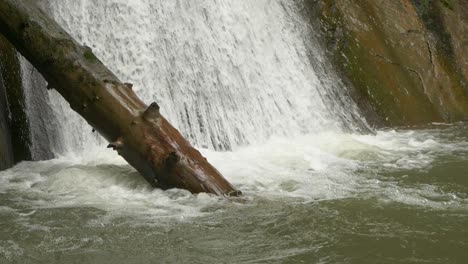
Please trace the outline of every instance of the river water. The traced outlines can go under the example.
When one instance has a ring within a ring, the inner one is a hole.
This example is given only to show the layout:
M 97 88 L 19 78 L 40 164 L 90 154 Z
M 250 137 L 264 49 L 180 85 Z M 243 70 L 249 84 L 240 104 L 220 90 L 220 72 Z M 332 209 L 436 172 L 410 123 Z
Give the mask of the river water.
M 97 150 L 85 156 L 66 156 L 51 161 L 25 162 L 8 171 L 0 173 L 0 259 L 5 263 L 464 263 L 468 256 L 468 142 L 468 124 L 457 124 L 449 126 L 439 125 L 431 128 L 414 130 L 380 131 L 373 135 L 343 134 L 327 133 L 301 136 L 294 139 L 273 138 L 266 143 L 242 148 L 234 152 L 203 151 L 210 161 L 234 184 L 245 193 L 243 199 L 227 200 L 204 194 L 194 195 L 182 190 L 161 191 L 151 189 L 141 177 L 112 152 Z
M 423 127 L 373 130 L 368 124 L 327 61 L 311 26 L 300 15 L 300 1 L 272 0 L 244 1 L 186 1 L 44 0 L 42 6 L 80 42 L 92 47 L 98 57 L 123 80 L 133 82 L 136 91 L 147 103 L 158 101 L 164 114 L 208 159 L 232 183 L 245 193 L 243 198 L 229 200 L 205 194 L 194 195 L 182 190 L 163 191 L 151 188 L 129 165 L 112 151 L 105 149 L 105 142 L 88 127 L 55 92 L 37 88 L 45 83 L 24 59 L 22 66 L 32 130 L 32 147 L 36 160 L 54 155 L 55 160 L 24 162 L 0 174 L 0 263 L 465 263 L 468 253 L 468 124 L 431 124 Z

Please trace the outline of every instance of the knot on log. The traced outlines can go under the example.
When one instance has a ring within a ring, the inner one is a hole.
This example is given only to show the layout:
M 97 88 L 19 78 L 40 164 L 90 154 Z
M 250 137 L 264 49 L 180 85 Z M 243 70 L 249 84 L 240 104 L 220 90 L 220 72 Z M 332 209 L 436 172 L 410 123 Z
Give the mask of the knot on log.
M 180 161 L 180 157 L 176 152 L 172 152 L 166 157 L 165 164 L 167 168 L 169 168 L 173 167 L 176 163 Z
M 122 84 L 118 81 L 114 80 L 105 79 L 103 80 L 104 84 L 109 84 L 113 86 L 114 88 L 117 87 L 118 87 Z
M 120 136 L 116 141 L 110 143 L 107 147 L 108 148 L 113 148 L 113 150 L 118 150 L 122 149 L 124 145 L 123 140 Z
M 20 31 L 24 31 L 25 30 L 29 27 L 29 23 L 25 22 L 21 22 L 23 23 L 20 23 L 19 28 Z
M 159 113 L 160 108 L 158 104 L 155 102 L 153 102 L 143 113 L 143 118 L 148 121 L 154 121 L 160 117 L 160 111 Z
M 132 90 L 133 88 L 133 84 L 129 83 L 124 83 L 124 86 L 128 89 Z

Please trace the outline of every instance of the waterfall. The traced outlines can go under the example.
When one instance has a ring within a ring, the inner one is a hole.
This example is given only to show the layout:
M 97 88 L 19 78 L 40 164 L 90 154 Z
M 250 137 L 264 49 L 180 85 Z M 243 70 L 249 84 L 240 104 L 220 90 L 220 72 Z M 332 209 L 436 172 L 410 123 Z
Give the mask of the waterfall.
M 218 150 L 226 150 L 265 140 L 272 136 L 294 136 L 300 134 L 327 131 L 355 131 L 367 125 L 334 71 L 328 63 L 311 26 L 304 20 L 299 11 L 300 2 L 281 0 L 198 0 L 140 0 L 136 1 L 118 0 L 43 0 L 43 6 L 67 31 L 81 43 L 91 47 L 95 53 L 122 81 L 133 83 L 135 92 L 148 104 L 157 101 L 164 116 L 196 146 Z M 68 104 L 54 91 L 48 91 L 42 97 L 48 106 L 40 108 L 31 100 L 30 118 L 33 127 L 40 127 L 44 136 L 34 138 L 56 153 L 74 152 L 104 143 L 79 116 L 70 109 Z M 31 74 L 24 73 L 25 79 L 32 79 Z

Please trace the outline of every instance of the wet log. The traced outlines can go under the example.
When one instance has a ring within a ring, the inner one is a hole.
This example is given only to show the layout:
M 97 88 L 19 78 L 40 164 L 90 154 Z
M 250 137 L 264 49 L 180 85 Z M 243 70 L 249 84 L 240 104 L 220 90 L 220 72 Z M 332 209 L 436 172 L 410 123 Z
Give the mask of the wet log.
M 240 194 L 190 143 L 160 114 L 158 103 L 153 103 L 148 106 L 133 92 L 131 84 L 121 82 L 93 53 L 89 47 L 82 46 L 31 0 L 0 0 L 0 31 L 16 48 L 20 53 L 30 61 L 49 83 L 48 88 L 57 90 L 70 104 L 73 110 L 77 112 L 97 131 L 110 142 L 109 147 L 115 150 L 145 177 L 150 184 L 163 189 L 178 188 L 186 189 L 193 193 L 203 192 L 226 196 L 236 196 Z

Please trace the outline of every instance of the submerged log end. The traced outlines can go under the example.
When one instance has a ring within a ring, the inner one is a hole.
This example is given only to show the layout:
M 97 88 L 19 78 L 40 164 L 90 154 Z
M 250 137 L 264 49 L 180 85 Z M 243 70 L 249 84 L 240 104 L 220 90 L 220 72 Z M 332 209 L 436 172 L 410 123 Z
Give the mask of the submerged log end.
M 150 180 L 154 177 L 158 179 L 158 186 L 164 189 L 176 188 L 185 189 L 195 194 L 204 192 L 226 197 L 238 196 L 242 194 L 223 177 L 219 171 L 214 168 L 200 152 L 189 144 L 175 128 L 170 125 L 165 118 L 161 116 L 156 125 L 158 127 L 150 126 L 145 135 L 146 145 L 150 147 L 143 157 L 144 160 L 150 161 L 151 165 L 151 169 L 147 171 L 140 168 L 140 170 L 145 177 Z M 155 105 L 149 108 L 155 108 Z
M 128 89 L 132 90 L 133 88 L 133 84 L 129 83 L 124 83 L 124 86 Z
M 242 195 L 243 193 L 239 190 L 234 190 L 230 192 L 225 196 L 230 197 L 238 197 Z
M 171 152 L 166 156 L 163 167 L 168 181 L 166 185 L 189 190 L 193 193 L 200 193 L 205 192 L 227 197 L 238 196 L 242 194 L 222 176 L 220 172 L 215 169 L 197 150 L 192 147 L 187 146 L 178 150 L 177 152 Z
M 171 183 L 172 186 L 189 190 L 193 193 L 200 193 L 204 192 L 227 197 L 236 197 L 243 194 L 239 191 L 224 178 L 216 169 L 206 162 L 202 162 L 193 159 L 187 160 L 178 160 L 176 164 L 171 165 L 173 169 L 169 171 L 170 179 L 176 181 Z M 172 159 L 167 163 L 174 162 Z

